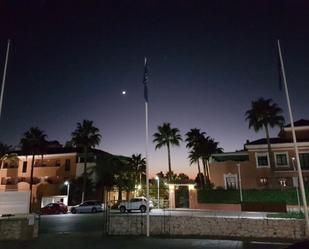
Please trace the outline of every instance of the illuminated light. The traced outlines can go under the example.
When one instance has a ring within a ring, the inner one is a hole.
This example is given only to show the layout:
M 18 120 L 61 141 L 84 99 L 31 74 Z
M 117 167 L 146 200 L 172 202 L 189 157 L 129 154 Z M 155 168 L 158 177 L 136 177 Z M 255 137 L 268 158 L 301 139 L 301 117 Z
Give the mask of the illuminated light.
M 138 190 L 141 190 L 141 185 L 140 184 L 137 186 Z
M 122 95 L 126 95 L 126 91 L 124 89 L 122 92 Z
M 171 184 L 169 184 L 169 189 L 170 191 L 174 191 L 175 185 Z
M 189 190 L 194 190 L 194 185 L 193 184 L 189 184 L 188 187 Z

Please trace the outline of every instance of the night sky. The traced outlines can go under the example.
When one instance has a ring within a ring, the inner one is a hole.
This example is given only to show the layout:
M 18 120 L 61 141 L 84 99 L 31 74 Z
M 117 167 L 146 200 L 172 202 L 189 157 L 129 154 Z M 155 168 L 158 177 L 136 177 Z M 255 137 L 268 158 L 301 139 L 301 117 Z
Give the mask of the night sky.
M 163 122 L 170 122 L 172 127 L 177 127 L 183 136 L 190 128 L 199 128 L 215 139 L 226 152 L 242 149 L 246 139 L 253 140 L 265 136 L 263 131 L 256 133 L 248 128 L 243 114 L 250 108 L 251 101 L 259 97 L 271 98 L 283 108 L 285 118 L 289 123 L 284 92 L 279 90 L 276 39 L 280 38 L 283 51 L 295 120 L 302 118 L 309 119 L 309 91 L 308 87 L 309 73 L 309 4 L 304 1 L 175 1 L 146 0 L 142 1 L 54 1 L 1 0 L 0 5 L 0 48 L 1 76 L 3 68 L 7 38 L 12 39 L 2 117 L 0 121 L 0 141 L 17 146 L 23 133 L 32 126 L 38 126 L 46 132 L 50 140 L 58 140 L 63 143 L 68 140 L 77 123 L 85 118 L 92 120 L 101 131 L 102 141 L 99 148 L 114 154 L 130 155 L 134 153 L 145 153 L 144 127 L 143 70 L 144 55 L 149 58 L 150 75 L 149 90 L 149 119 L 151 136 Z M 196 165 L 189 166 L 187 150 L 183 142 L 180 147 L 172 148 L 172 169 L 178 173 L 182 172 L 196 176 Z M 165 147 L 157 152 L 150 143 L 150 172 L 167 171 L 167 153 Z M 277 135 L 279 129 L 273 129 L 272 136 Z M 123 90 L 127 91 L 126 95 L 121 94 Z

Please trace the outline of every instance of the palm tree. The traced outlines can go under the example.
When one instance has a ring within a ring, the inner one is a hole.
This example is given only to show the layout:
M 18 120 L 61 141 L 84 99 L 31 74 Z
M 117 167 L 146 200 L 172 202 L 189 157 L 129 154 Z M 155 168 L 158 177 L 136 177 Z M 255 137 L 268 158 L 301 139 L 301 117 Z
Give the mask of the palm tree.
M 198 145 L 197 149 L 199 152 L 200 153 L 203 165 L 204 173 L 204 178 L 205 182 L 210 180 L 209 160 L 210 156 L 215 153 L 222 153 L 223 151 L 224 150 L 220 147 L 219 146 L 219 142 L 214 142 L 216 141 L 212 138 L 208 136 L 204 138 L 203 138 Z
M 101 140 L 101 136 L 99 133 L 99 129 L 94 126 L 93 125 L 93 121 L 87 120 L 83 120 L 83 122 L 82 123 L 78 122 L 77 124 L 77 128 L 73 131 L 71 135 L 72 137 L 72 141 L 73 145 L 79 148 L 83 148 L 84 160 L 83 182 L 82 193 L 82 202 L 84 201 L 85 197 L 86 186 L 87 178 L 87 166 L 88 156 L 89 150 L 99 144 Z
M 20 141 L 21 149 L 26 155 L 32 155 L 31 165 L 30 180 L 30 188 L 29 186 L 30 192 L 30 204 L 29 209 L 31 212 L 32 200 L 32 196 L 33 176 L 34 165 L 35 159 L 35 155 L 39 154 L 43 154 L 46 144 L 46 140 L 47 136 L 44 131 L 41 130 L 37 127 L 31 127 L 30 129 L 23 134 L 23 136 Z
M 251 109 L 247 110 L 245 114 L 246 119 L 245 120 L 249 122 L 249 128 L 253 128 L 257 132 L 262 129 L 265 129 L 266 137 L 268 148 L 268 153 L 270 158 L 271 178 L 271 184 L 274 183 L 274 158 L 272 154 L 270 139 L 269 134 L 269 127 L 273 128 L 273 127 L 277 126 L 282 127 L 285 121 L 283 116 L 280 114 L 283 112 L 281 108 L 275 103 L 274 103 L 272 99 L 265 99 L 261 97 L 255 101 L 251 101 Z
M 192 150 L 189 153 L 190 165 L 194 164 L 192 163 L 197 163 L 198 167 L 198 173 L 200 184 L 200 186 L 204 186 L 203 181 L 201 176 L 200 165 L 200 161 L 201 155 L 200 150 L 200 146 L 199 146 L 201 142 L 205 137 L 206 133 L 205 132 L 201 132 L 200 129 L 195 128 L 186 133 L 186 137 L 185 141 L 187 142 L 186 147 Z M 204 169 L 204 176 L 205 174 L 205 167 Z
M 146 167 L 146 161 L 144 157 L 143 159 L 141 154 L 133 154 L 129 160 L 129 165 L 131 166 L 135 173 L 135 185 L 137 185 L 137 179 L 139 176 L 139 183 L 141 187 L 142 185 L 142 175 L 145 175 Z
M 168 147 L 167 148 L 168 154 L 168 166 L 169 172 L 168 170 L 169 176 L 169 181 L 170 179 L 170 175 L 172 171 L 171 167 L 170 146 L 179 146 L 181 140 L 182 141 L 181 135 L 179 133 L 179 129 L 170 127 L 170 123 L 163 123 L 163 125 L 162 126 L 158 126 L 158 132 L 154 133 L 153 138 L 154 136 L 153 143 L 155 143 L 156 144 L 155 149 L 159 149 L 164 146 Z

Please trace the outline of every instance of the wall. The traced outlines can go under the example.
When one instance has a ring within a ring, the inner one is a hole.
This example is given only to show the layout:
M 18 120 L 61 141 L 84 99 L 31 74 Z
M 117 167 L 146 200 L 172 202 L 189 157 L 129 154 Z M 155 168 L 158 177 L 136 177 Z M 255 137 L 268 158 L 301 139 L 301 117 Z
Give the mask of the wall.
M 27 213 L 29 212 L 30 192 L 31 191 L 8 191 L 4 192 L 0 191 L 0 215 L 5 214 L 16 214 Z
M 23 216 L 22 216 L 0 217 L 0 241 L 3 240 L 30 240 L 34 239 L 38 237 L 39 223 L 38 219 L 36 219 L 35 215 L 25 215 Z
M 150 216 L 150 235 L 171 235 L 194 236 L 215 236 L 223 238 L 247 238 L 264 239 L 268 238 L 277 239 L 288 239 L 297 240 L 305 238 L 304 232 L 305 224 L 303 220 L 266 219 L 260 219 L 240 218 L 236 217 L 230 218 L 216 217 L 168 216 Z M 109 235 L 140 235 L 146 233 L 146 215 L 142 216 L 137 216 L 111 216 L 110 218 Z

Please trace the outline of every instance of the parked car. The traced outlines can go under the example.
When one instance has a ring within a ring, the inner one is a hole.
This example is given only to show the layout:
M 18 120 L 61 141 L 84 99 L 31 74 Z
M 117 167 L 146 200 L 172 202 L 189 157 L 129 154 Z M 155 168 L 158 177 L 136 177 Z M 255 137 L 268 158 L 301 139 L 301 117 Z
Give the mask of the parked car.
M 131 210 L 139 210 L 143 213 L 146 212 L 147 203 L 147 199 L 144 197 L 137 197 L 133 198 L 127 202 L 121 202 L 118 207 L 121 213 L 127 212 L 125 211 L 131 212 Z M 150 199 L 149 202 L 149 210 L 151 210 L 154 206 L 153 207 L 153 203 Z
M 79 213 L 93 213 L 102 212 L 104 209 L 104 204 L 102 204 L 102 202 L 95 200 L 87 200 L 89 201 L 84 201 L 84 202 L 71 208 L 70 210 L 72 214 Z
M 66 214 L 68 211 L 68 209 L 66 205 L 62 203 L 50 203 L 48 204 L 42 208 L 41 209 L 41 214 Z

